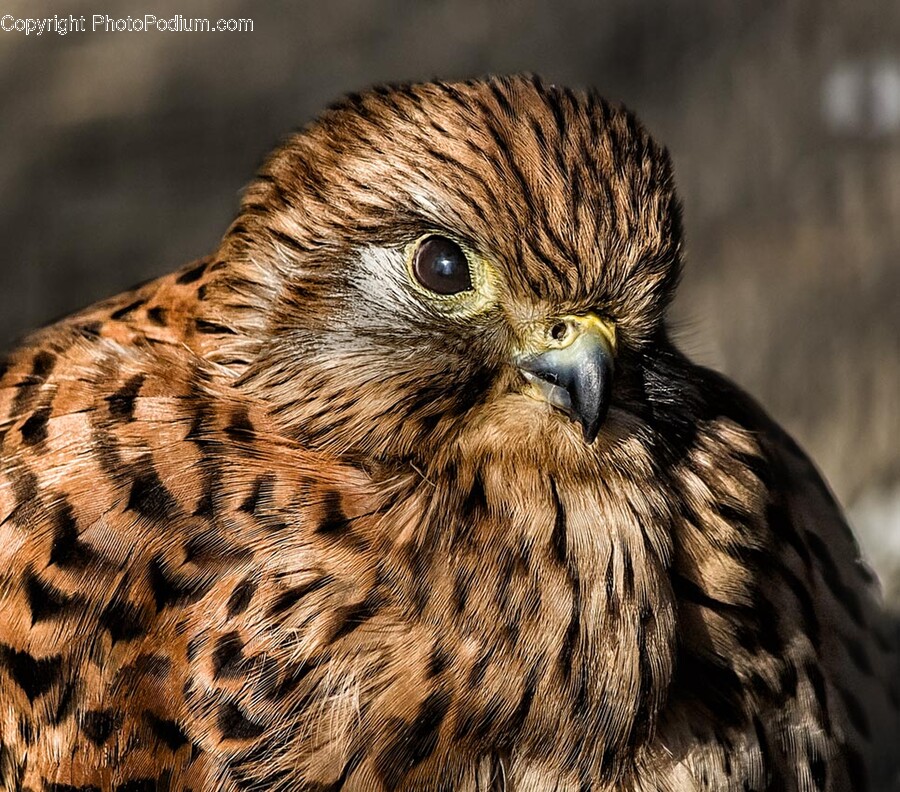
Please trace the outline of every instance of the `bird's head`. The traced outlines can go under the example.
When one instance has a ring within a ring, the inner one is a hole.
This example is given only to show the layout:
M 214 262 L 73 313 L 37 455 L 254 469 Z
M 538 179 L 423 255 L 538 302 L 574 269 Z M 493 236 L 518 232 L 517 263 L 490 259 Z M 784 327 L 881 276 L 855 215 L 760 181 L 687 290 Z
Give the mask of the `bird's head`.
M 679 210 L 668 157 L 629 113 L 593 95 L 551 86 L 529 76 L 451 84 L 435 83 L 377 89 L 345 99 L 273 153 L 246 194 L 240 215 L 227 236 L 219 255 L 238 264 L 235 292 L 251 279 L 269 295 L 264 325 L 252 322 L 258 349 L 242 380 L 275 403 L 273 411 L 288 431 L 314 446 L 366 459 L 428 459 L 467 433 L 502 452 L 509 444 L 536 447 L 546 444 L 595 454 L 615 431 L 616 415 L 637 407 L 643 387 L 643 365 L 664 336 L 662 321 L 681 268 Z

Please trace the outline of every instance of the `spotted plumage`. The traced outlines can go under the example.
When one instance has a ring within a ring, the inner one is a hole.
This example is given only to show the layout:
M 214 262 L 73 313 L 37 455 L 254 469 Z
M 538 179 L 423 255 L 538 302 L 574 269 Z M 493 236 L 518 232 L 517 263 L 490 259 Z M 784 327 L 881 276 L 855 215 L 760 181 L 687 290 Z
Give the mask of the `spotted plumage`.
M 38 331 L 8 357 L 0 383 L 0 787 L 35 792 L 222 790 L 544 792 L 767 790 L 821 792 L 891 789 L 900 704 L 894 634 L 838 507 L 803 452 L 737 387 L 682 357 L 669 340 L 663 320 L 680 271 L 680 221 L 668 157 L 629 113 L 588 94 L 517 78 L 374 89 L 345 99 L 273 153 L 247 190 L 238 216 L 214 256 Z

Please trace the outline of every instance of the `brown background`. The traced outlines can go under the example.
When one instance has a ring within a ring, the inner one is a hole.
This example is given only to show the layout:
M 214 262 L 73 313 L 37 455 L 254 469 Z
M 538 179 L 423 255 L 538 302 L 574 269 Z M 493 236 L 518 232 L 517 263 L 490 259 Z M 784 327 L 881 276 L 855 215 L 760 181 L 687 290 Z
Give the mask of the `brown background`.
M 349 0 L 255 3 L 240 0 L 210 4 L 186 1 L 152 8 L 136 3 L 8 3 L 0 13 L 31 16 L 95 14 L 253 18 L 253 33 L 140 33 L 0 34 L 0 350 L 27 329 L 210 251 L 231 219 L 242 187 L 273 142 L 342 93 L 377 81 L 469 76 L 495 71 L 535 70 L 553 81 L 592 86 L 633 107 L 672 152 L 686 208 L 689 267 L 673 317 L 682 343 L 697 359 L 722 369 L 753 392 L 800 440 L 823 468 L 865 541 L 870 557 L 900 596 L 900 207 L 900 5 L 894 0 L 756 0 L 751 4 L 722 0 L 645 0 L 477 2 L 473 0 Z

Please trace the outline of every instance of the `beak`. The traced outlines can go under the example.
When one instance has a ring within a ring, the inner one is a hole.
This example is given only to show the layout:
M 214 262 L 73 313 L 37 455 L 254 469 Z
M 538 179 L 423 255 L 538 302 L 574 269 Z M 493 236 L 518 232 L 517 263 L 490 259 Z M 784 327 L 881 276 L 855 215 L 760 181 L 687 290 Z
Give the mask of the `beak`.
M 580 316 L 568 316 L 555 320 L 533 345 L 533 349 L 517 356 L 516 365 L 530 386 L 531 395 L 547 402 L 567 415 L 571 420 L 580 424 L 585 441 L 589 444 L 594 441 L 608 410 L 611 396 L 616 340 L 614 326 L 591 313 Z

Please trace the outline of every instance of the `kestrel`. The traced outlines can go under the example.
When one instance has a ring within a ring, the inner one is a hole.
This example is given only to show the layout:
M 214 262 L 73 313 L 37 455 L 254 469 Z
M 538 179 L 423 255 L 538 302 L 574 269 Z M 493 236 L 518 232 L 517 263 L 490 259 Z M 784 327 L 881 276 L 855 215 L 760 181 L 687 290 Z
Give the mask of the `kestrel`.
M 724 378 L 687 360 L 671 342 L 664 320 L 681 268 L 680 214 L 668 155 L 627 111 L 588 93 L 515 77 L 379 88 L 343 99 L 267 158 L 215 255 L 36 332 L 8 358 L 0 386 L 0 787 L 33 792 L 259 791 L 278 792 L 626 792 L 887 790 L 893 788 L 900 730 L 896 637 L 838 506 L 804 453 L 752 400 Z

